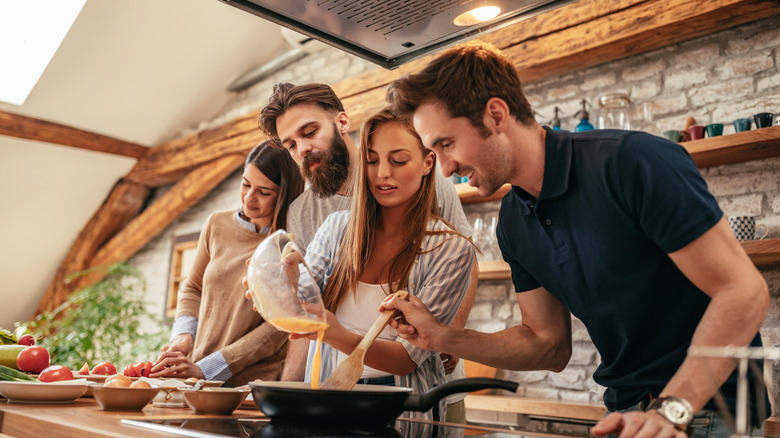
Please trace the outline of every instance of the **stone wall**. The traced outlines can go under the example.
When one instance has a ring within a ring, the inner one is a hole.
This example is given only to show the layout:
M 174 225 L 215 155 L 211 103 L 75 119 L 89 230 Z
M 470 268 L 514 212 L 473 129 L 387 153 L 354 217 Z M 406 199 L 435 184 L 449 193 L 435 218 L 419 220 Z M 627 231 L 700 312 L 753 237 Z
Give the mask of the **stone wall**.
M 694 117 L 700 125 L 719 121 L 726 125 L 724 136 L 734 132 L 731 120 L 763 111 L 780 112 L 780 18 L 771 18 L 644 54 L 524 85 L 524 90 L 538 113 L 540 123 L 546 124 L 551 120 L 554 106 L 562 108 L 562 129 L 573 130 L 578 121 L 573 116 L 582 98 L 596 104 L 600 95 L 612 92 L 624 92 L 630 94 L 632 128 L 659 135 L 667 129 L 683 129 L 688 117 Z M 701 170 L 711 190 L 727 215 L 752 214 L 769 227 L 769 237 L 780 238 L 780 159 L 776 158 Z M 284 81 L 296 83 L 317 82 L 332 83 L 376 68 L 371 64 L 336 50 L 328 48 L 315 53 L 236 96 L 213 120 L 202 122 L 195 130 L 217 126 L 261 107 L 266 103 L 273 83 Z M 590 378 L 600 359 L 583 325 L 574 319 L 574 353 L 569 365 L 562 373 L 500 371 L 499 375 L 521 382 L 520 394 L 530 397 L 600 402 L 603 390 Z M 147 274 L 150 296 L 162 310 L 166 294 L 172 237 L 198 231 L 209 213 L 218 209 L 237 208 L 240 175 L 238 171 L 199 204 L 184 214 L 130 261 Z M 480 282 L 477 299 L 468 321 L 469 327 L 488 332 L 494 332 L 519 323 L 521 319 L 510 280 Z M 780 268 L 761 269 L 770 286 L 772 301 L 770 313 L 761 331 L 767 345 L 780 346 Z M 470 219 L 497 212 L 499 201 L 463 206 Z M 590 109 L 594 125 L 598 107 Z

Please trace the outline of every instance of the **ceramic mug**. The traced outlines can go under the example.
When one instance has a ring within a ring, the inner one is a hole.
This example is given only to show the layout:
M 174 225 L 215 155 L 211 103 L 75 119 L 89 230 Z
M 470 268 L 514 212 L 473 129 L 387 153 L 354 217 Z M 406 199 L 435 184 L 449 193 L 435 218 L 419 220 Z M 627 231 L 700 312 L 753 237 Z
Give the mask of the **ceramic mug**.
M 747 131 L 751 130 L 752 123 L 752 119 L 748 118 L 738 118 L 733 121 L 734 129 L 735 127 L 735 132 L 740 132 Z
M 681 137 L 681 132 L 678 130 L 669 130 L 664 132 L 663 131 L 663 136 L 669 140 L 675 142 L 679 142 Z
M 755 122 L 757 129 L 762 128 L 768 127 L 772 126 L 773 114 L 765 112 L 763 113 L 754 114 L 753 118 Z
M 763 224 L 756 225 L 754 216 L 732 216 L 728 218 L 728 222 L 738 241 L 743 241 L 760 240 L 766 237 L 769 228 Z M 762 235 L 758 238 L 756 234 L 757 228 Z
M 690 140 L 694 140 L 703 139 L 705 134 L 705 127 L 701 125 L 694 125 L 689 127 L 687 131 L 689 135 Z
M 714 123 L 706 125 L 705 129 L 707 136 L 708 137 L 712 137 L 721 136 L 723 132 L 723 124 L 721 123 Z

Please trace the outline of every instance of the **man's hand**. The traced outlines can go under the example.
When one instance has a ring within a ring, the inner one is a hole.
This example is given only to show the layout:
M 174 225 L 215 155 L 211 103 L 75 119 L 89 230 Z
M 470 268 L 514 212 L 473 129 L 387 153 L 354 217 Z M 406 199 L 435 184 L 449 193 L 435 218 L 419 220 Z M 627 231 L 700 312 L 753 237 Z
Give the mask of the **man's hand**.
M 399 337 L 407 340 L 417 347 L 431 351 L 440 351 L 442 334 L 448 331 L 450 327 L 442 323 L 431 313 L 420 299 L 410 295 L 407 301 L 395 295 L 391 295 L 382 302 L 379 311 L 387 309 L 396 309 L 402 313 L 402 317 L 390 320 L 390 326 L 396 330 Z
M 618 435 L 622 438 L 637 437 L 652 437 L 665 438 L 669 437 L 678 438 L 687 438 L 687 434 L 677 428 L 655 411 L 631 411 L 624 413 L 612 413 L 599 422 L 591 429 L 591 433 L 595 436 L 604 436 L 610 434 Z

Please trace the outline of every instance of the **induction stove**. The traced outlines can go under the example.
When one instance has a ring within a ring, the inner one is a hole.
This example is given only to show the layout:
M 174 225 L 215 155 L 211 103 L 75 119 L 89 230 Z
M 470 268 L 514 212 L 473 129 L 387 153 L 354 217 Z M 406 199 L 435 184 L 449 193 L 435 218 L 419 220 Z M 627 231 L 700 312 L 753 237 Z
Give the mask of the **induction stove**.
M 484 427 L 480 426 L 430 422 L 399 418 L 389 425 L 366 429 L 355 429 L 345 425 L 336 427 L 313 427 L 308 425 L 272 422 L 267 418 L 258 417 L 236 418 L 238 417 L 226 418 L 216 418 L 141 420 L 122 419 L 120 424 L 164 432 L 181 436 L 197 438 L 227 437 L 234 438 L 279 438 L 350 437 L 408 438 L 443 437 L 458 437 L 477 434 L 484 438 L 511 436 L 515 435 L 532 436 L 537 434 L 505 428 Z M 555 436 L 548 433 L 543 436 Z

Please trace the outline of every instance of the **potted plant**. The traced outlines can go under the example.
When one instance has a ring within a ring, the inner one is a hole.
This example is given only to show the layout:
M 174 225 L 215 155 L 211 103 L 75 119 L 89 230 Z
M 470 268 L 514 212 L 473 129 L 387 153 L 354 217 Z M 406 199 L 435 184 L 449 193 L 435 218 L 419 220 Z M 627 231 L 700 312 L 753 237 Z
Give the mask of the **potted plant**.
M 92 365 L 105 361 L 114 363 L 117 367 L 139 361 L 154 360 L 161 347 L 167 340 L 168 333 L 162 320 L 148 311 L 144 298 L 146 283 L 141 271 L 126 263 L 122 262 L 96 269 L 105 269 L 105 276 L 101 281 L 78 290 L 71 294 L 66 301 L 53 311 L 39 315 L 33 320 L 16 324 L 16 335 L 31 334 L 49 351 L 52 364 L 64 365 L 76 370 L 86 362 Z M 70 279 L 91 274 L 94 270 L 88 270 L 73 275 Z

